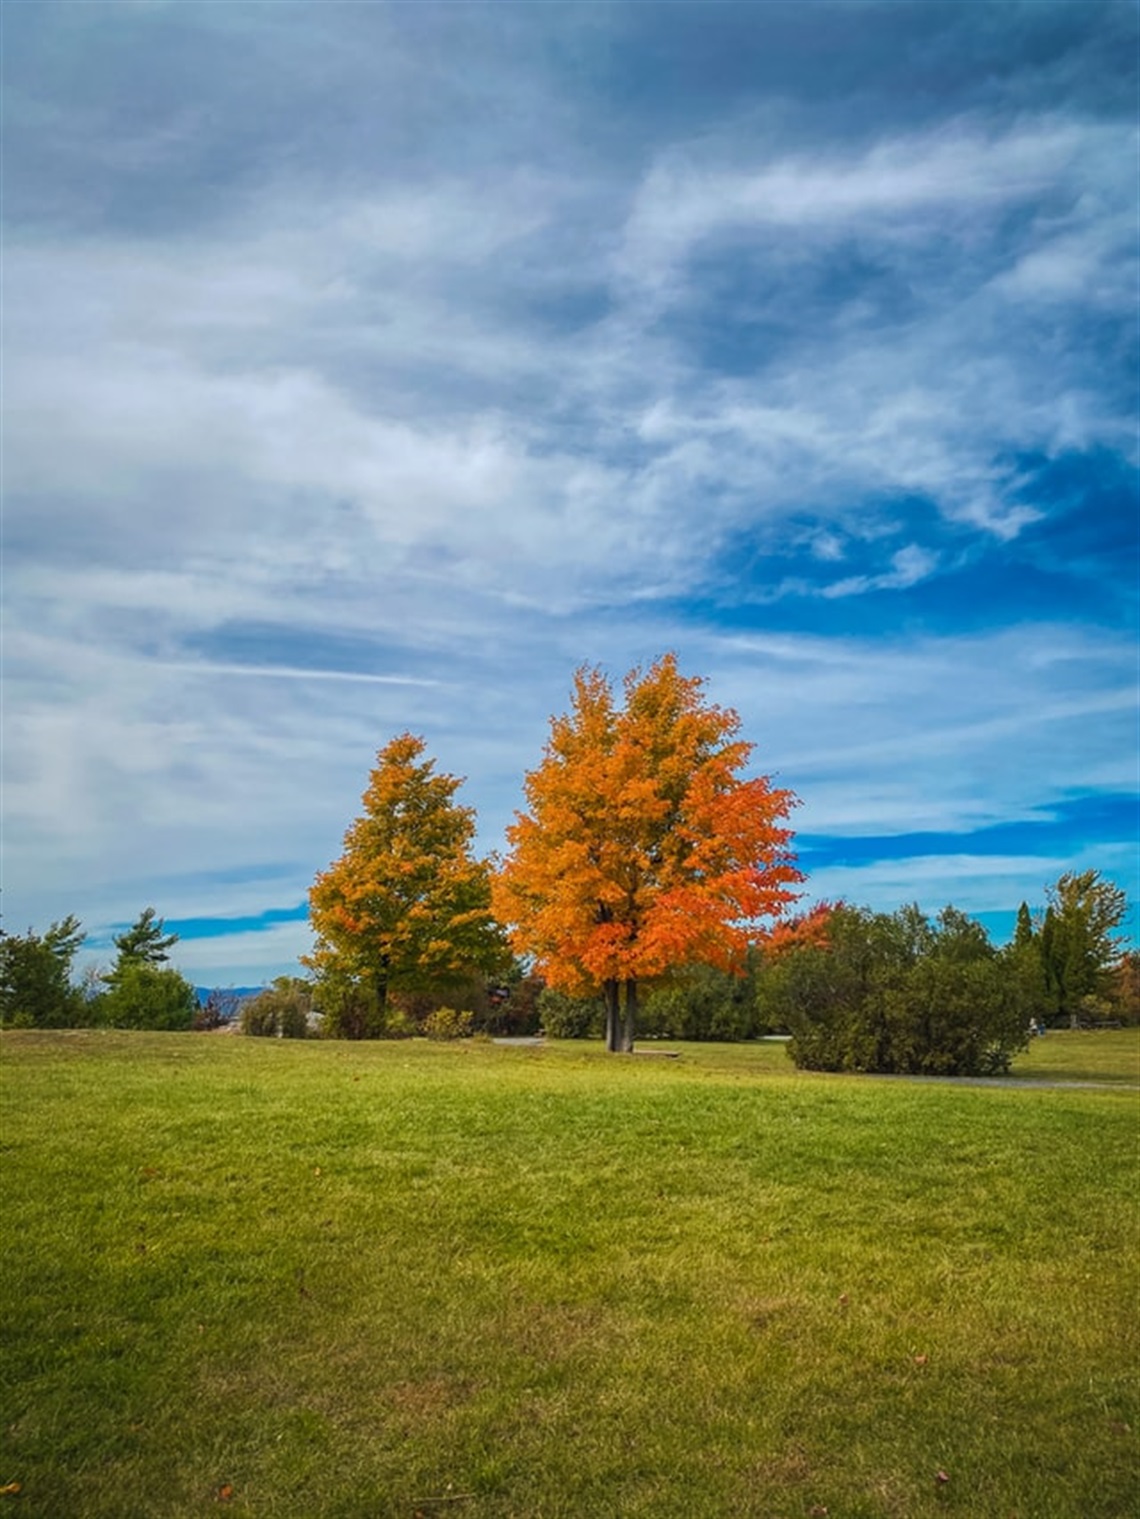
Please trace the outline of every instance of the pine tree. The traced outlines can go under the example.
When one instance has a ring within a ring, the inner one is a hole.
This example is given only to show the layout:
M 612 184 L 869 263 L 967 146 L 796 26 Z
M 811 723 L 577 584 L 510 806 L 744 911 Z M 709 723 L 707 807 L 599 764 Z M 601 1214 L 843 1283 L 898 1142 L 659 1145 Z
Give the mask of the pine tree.
M 169 951 L 179 941 L 176 933 L 166 934 L 164 920 L 156 917 L 155 908 L 148 906 L 129 929 L 114 938 L 117 951 L 117 959 L 109 979 L 114 980 L 127 965 L 145 964 L 155 966 L 163 964 L 169 960 Z
M 70 1027 L 82 1022 L 85 1008 L 82 996 L 71 983 L 72 962 L 85 937 L 78 920 L 73 914 L 54 923 L 40 936 L 29 929 L 27 935 L 10 935 L 0 931 L 0 1024 L 13 1027 Z

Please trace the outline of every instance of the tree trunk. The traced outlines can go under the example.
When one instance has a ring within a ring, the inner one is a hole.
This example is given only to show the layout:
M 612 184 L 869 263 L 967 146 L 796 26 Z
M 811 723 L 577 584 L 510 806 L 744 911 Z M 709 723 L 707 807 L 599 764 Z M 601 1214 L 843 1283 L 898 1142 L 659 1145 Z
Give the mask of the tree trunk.
M 638 1005 L 638 986 L 635 979 L 625 981 L 625 991 L 622 1028 L 622 1051 L 628 1053 L 633 1051 Z
M 629 1053 L 633 1049 L 638 1003 L 638 989 L 636 979 L 623 981 L 609 980 L 602 984 L 606 1015 L 606 1049 L 613 1053 Z
M 621 1047 L 620 1041 L 621 1035 L 619 1001 L 619 983 L 615 980 L 606 980 L 603 984 L 603 994 L 605 1010 L 605 1035 L 607 1052 L 619 1052 Z
M 382 1038 L 386 1029 L 389 988 L 390 962 L 387 955 L 382 958 L 380 970 L 374 975 L 372 988 L 374 1001 L 372 1008 L 368 1010 L 366 1038 Z

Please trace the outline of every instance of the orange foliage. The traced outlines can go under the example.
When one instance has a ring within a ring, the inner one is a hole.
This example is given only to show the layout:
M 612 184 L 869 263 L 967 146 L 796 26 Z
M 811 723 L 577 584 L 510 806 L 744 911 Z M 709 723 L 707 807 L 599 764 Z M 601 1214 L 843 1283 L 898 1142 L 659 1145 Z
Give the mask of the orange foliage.
M 763 776 L 742 778 L 753 747 L 739 738 L 739 716 L 704 700 L 702 679 L 683 677 L 672 654 L 624 679 L 624 708 L 618 708 L 610 684 L 597 669 L 581 668 L 575 676 L 571 713 L 553 719 L 543 763 L 525 779 L 528 812 L 518 814 L 507 834 L 510 851 L 493 883 L 493 905 L 518 951 L 532 955 L 549 984 L 577 994 L 611 983 L 628 984 L 657 977 L 671 967 L 697 962 L 739 970 L 761 919 L 778 917 L 796 897 L 795 887 L 803 878 L 795 867 L 787 818 L 798 799 Z
M 392 740 L 379 753 L 363 798 L 363 813 L 346 831 L 343 855 L 317 876 L 310 892 L 310 916 L 317 943 L 303 961 L 320 975 L 370 987 L 382 1008 L 389 991 L 447 984 L 479 968 L 496 969 L 503 961 L 503 945 L 490 913 L 489 866 L 471 854 L 475 830 L 474 811 L 453 800 L 462 781 L 436 771 L 421 738 L 405 732 Z

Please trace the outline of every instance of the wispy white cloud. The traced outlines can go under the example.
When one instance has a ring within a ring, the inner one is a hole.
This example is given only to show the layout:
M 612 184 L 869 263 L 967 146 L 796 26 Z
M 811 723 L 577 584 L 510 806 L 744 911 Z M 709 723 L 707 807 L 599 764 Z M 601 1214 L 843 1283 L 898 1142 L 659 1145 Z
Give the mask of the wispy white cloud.
M 910 544 L 891 555 L 891 570 L 878 575 L 849 577 L 822 587 L 822 595 L 831 598 L 857 594 L 872 589 L 899 589 L 911 587 L 929 576 L 938 566 L 938 556 L 918 545 Z
M 242 63 L 242 90 L 213 77 L 151 124 L 85 72 L 68 92 L 22 79 L 12 108 L 45 197 L 5 234 L 6 890 L 18 916 L 131 917 L 158 881 L 168 917 L 204 912 L 201 879 L 262 860 L 279 902 L 294 902 L 339 844 L 379 742 L 402 727 L 424 732 L 445 767 L 467 774 L 488 847 L 497 844 L 576 664 L 600 660 L 617 674 L 671 646 L 743 715 L 761 764 L 804 793 L 801 826 L 839 831 L 978 826 L 1073 786 L 1126 784 L 1135 675 L 1127 640 L 1065 622 L 994 606 L 975 635 L 859 631 L 867 606 L 940 587 L 970 553 L 1018 546 L 1050 520 L 1037 465 L 1073 452 L 1136 460 L 1135 400 L 1117 348 L 1135 329 L 1135 120 L 1068 108 L 1056 87 L 992 108 L 974 98 L 869 116 L 853 92 L 858 131 L 806 126 L 791 105 L 710 101 L 703 122 L 672 96 L 619 107 L 550 65 L 544 12 L 510 14 L 494 47 L 477 10 L 436 14 L 470 43 L 459 65 L 397 7 L 282 14 L 211 7 L 186 22 Z M 357 84 L 367 54 L 384 86 L 351 101 L 347 136 L 306 73 L 310 55 Z M 609 49 L 638 19 L 594 12 L 573 20 L 575 47 Z M 261 73 L 267 59 L 314 107 L 285 124 Z M 717 606 L 791 630 L 748 635 L 719 624 Z M 163 47 L 160 13 L 121 45 Z M 250 935 L 251 957 L 295 931 Z M 412 153 L 412 120 L 439 150 Z
M 931 914 L 949 903 L 961 907 L 964 902 L 972 914 L 1014 911 L 1022 899 L 1034 907 L 1045 906 L 1047 887 L 1065 870 L 1098 869 L 1110 879 L 1129 881 L 1134 866 L 1126 846 L 1101 846 L 1089 853 L 992 857 L 968 853 L 922 856 L 855 867 L 831 866 L 812 874 L 809 900 L 848 901 L 869 906 L 878 911 L 891 911 L 906 902 L 916 902 Z
M 641 430 L 680 472 L 702 442 L 717 444 L 700 458 L 731 461 L 719 477 L 755 505 L 786 508 L 789 486 L 846 516 L 843 502 L 888 490 L 924 493 L 949 518 L 1011 539 L 1040 514 L 1016 495 L 1017 476 L 1002 459 L 1015 446 L 1045 451 L 1103 445 L 1135 453 L 1134 402 L 1124 393 L 1111 398 L 1091 372 L 1079 344 L 1051 345 L 1054 361 L 1044 369 L 1038 358 L 1042 337 L 1033 292 L 1044 296 L 1056 321 L 1057 301 L 1067 296 L 1072 311 L 1112 310 L 1124 324 L 1134 320 L 1136 130 L 1113 124 L 1043 116 L 996 131 L 968 118 L 918 133 L 889 136 L 865 149 L 767 155 L 759 142 L 754 166 L 744 162 L 748 133 L 665 154 L 648 174 L 635 201 L 615 265 L 616 282 L 629 304 L 629 323 L 648 332 L 703 303 L 709 259 L 753 260 L 754 277 L 729 308 L 730 318 L 769 330 L 780 339 L 772 355 L 756 352 L 758 373 L 710 380 L 702 364 L 698 389 L 675 367 L 672 389 L 644 409 Z M 853 260 L 874 271 L 882 293 L 868 302 L 867 281 L 821 287 L 817 273 Z M 712 308 L 707 322 L 723 321 L 724 311 Z
M 966 236 L 971 227 L 948 219 L 948 215 L 1004 217 L 1018 204 L 1031 204 L 1066 178 L 1095 186 L 1118 184 L 1120 150 L 1136 152 L 1136 133 L 1122 143 L 1119 128 L 1096 122 L 1080 123 L 1046 116 L 996 132 L 970 117 L 909 135 L 890 136 L 854 153 L 830 147 L 822 153 L 791 152 L 752 166 L 741 163 L 740 137 L 717 140 L 694 151 L 672 150 L 661 157 L 642 186 L 627 227 L 619 268 L 632 285 L 660 289 L 701 241 L 740 229 L 773 226 L 811 235 L 848 235 L 854 225 L 878 237 L 891 236 L 910 243 L 931 232 L 923 217 L 936 216 L 939 235 Z
M 714 691 L 741 711 L 747 734 L 757 742 L 755 761 L 797 791 L 803 803 L 795 825 L 805 832 L 837 835 L 888 834 L 918 830 L 965 831 L 1024 816 L 1079 784 L 1126 791 L 1136 786 L 1136 695 L 1134 650 L 1128 637 L 1093 635 L 1054 624 L 1034 624 L 977 635 L 897 639 L 739 634 L 697 642 L 693 657 L 712 674 Z
M 181 939 L 173 952 L 179 971 L 199 984 L 222 986 L 257 986 L 268 983 L 281 974 L 304 974 L 298 960 L 312 948 L 312 935 L 306 922 L 275 924 L 263 930 L 247 930 L 207 937 Z M 76 964 L 106 965 L 114 957 L 85 947 Z
M 173 673 L 235 676 L 244 679 L 275 680 L 280 679 L 310 681 L 333 680 L 402 687 L 436 687 L 443 683 L 439 680 L 397 675 L 387 675 L 361 671 L 314 667 L 310 668 L 281 665 L 259 665 L 205 661 L 186 662 L 164 661 L 161 668 Z

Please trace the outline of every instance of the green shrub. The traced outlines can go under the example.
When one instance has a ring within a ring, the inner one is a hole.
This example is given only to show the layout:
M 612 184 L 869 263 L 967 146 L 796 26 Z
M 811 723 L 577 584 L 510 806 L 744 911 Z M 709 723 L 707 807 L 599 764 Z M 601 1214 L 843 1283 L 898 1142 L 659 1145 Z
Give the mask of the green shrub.
M 420 1026 L 415 1017 L 404 1008 L 389 1004 L 384 1019 L 381 1036 L 386 1039 L 404 1039 L 414 1037 L 420 1030 Z
M 434 1010 L 422 1021 L 421 1029 L 427 1038 L 437 1040 L 453 1040 L 471 1036 L 474 1023 L 474 1014 L 470 1011 L 458 1011 L 445 1006 Z
M 354 1040 L 383 1038 L 387 1032 L 385 1013 L 374 990 L 366 985 L 334 972 L 326 972 L 319 977 L 314 986 L 314 1000 L 320 1015 L 320 1030 L 323 1037 Z
M 739 976 L 705 965 L 691 965 L 680 970 L 650 991 L 644 1000 L 639 1017 L 639 1029 L 644 1035 L 678 1039 L 731 1042 L 754 1038 L 763 1030 L 756 998 L 752 967 Z
M 310 1015 L 313 1005 L 312 987 L 306 980 L 294 977 L 279 977 L 268 987 L 247 1002 L 241 1011 L 240 1026 L 243 1034 L 259 1037 L 303 1038 L 308 1036 Z
M 441 1007 L 460 1007 L 472 1011 L 475 1029 L 487 1027 L 493 1013 L 485 979 L 476 974 L 454 976 L 431 986 L 422 986 L 417 989 L 402 988 L 388 991 L 385 1016 L 385 1037 L 401 1037 L 422 1032 L 424 1020 Z
M 799 945 L 764 967 L 760 977 L 762 1002 L 772 1016 L 785 1019 L 793 1034 L 788 1051 L 801 1068 L 842 1071 L 956 1075 L 991 1074 L 1007 1070 L 1013 1054 L 1027 1045 L 1033 988 L 1023 975 L 1018 949 L 994 950 L 981 926 L 953 908 L 946 908 L 932 924 L 914 905 L 889 916 L 842 905 L 831 914 L 825 943 Z
M 103 1023 L 115 1028 L 160 1031 L 181 1031 L 190 1029 L 198 1012 L 197 996 L 193 987 L 177 970 L 144 962 L 130 962 L 118 967 L 113 982 L 100 1000 L 100 1016 Z
M 549 1037 L 559 1039 L 584 1038 L 600 1035 L 603 1019 L 603 1007 L 599 998 L 576 998 L 546 986 L 537 997 L 537 1007 L 543 1032 Z
M 481 1021 L 477 1016 L 477 1026 L 494 1035 L 518 1037 L 536 1035 L 541 1027 L 537 1001 L 546 984 L 540 976 L 528 972 L 522 964 L 516 961 L 500 979 L 487 989 L 487 1011 Z

